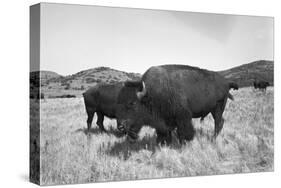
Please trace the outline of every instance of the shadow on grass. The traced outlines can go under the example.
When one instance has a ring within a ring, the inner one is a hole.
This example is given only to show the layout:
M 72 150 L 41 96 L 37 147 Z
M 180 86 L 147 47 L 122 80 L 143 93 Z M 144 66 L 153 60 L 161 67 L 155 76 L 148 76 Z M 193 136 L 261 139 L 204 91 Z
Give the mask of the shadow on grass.
M 137 140 L 133 143 L 129 142 L 126 138 L 124 140 L 123 138 L 121 142 L 115 142 L 109 145 L 105 146 L 101 146 L 100 151 L 103 152 L 108 155 L 123 158 L 121 159 L 127 160 L 134 152 L 138 152 L 142 150 L 146 150 L 151 151 L 153 155 L 157 149 L 161 149 L 162 146 L 157 145 L 156 140 L 156 134 L 152 135 L 147 135 Z M 92 135 L 99 134 L 110 134 L 115 136 L 119 138 L 124 137 L 126 137 L 126 135 L 115 129 L 111 127 L 108 128 L 106 132 L 101 131 L 98 127 L 94 127 L 89 130 L 89 132 L 87 128 L 81 128 L 76 130 L 75 132 L 80 132 L 84 133 L 87 137 L 88 142 L 91 143 L 91 141 Z M 172 131 L 172 143 L 168 146 L 164 146 L 167 147 L 178 150 L 182 148 L 184 144 L 181 145 L 178 140 L 177 136 L 176 131 Z M 208 140 L 212 142 L 213 138 L 212 134 L 208 131 L 206 132 L 204 129 L 200 128 L 196 129 L 196 133 L 195 137 L 206 137 L 207 139 Z M 185 143 L 188 144 L 190 143 Z
M 111 126 L 110 128 L 105 131 L 107 132 L 102 131 L 97 127 L 93 127 L 95 128 L 91 128 L 89 131 L 87 128 L 80 128 L 73 132 L 77 133 L 80 132 L 81 132 L 85 134 L 86 136 L 96 134 L 110 134 L 115 136 L 119 138 L 125 136 L 125 134 L 119 131 L 114 129 Z
M 161 147 L 167 147 L 174 149 L 178 149 L 182 148 L 182 147 L 181 143 L 180 145 L 177 138 L 175 135 L 175 133 L 173 133 L 172 139 L 172 143 L 168 146 L 167 145 L 163 146 L 157 145 L 156 140 L 156 134 L 155 134 L 151 136 L 145 136 L 142 138 L 135 141 L 137 142 L 131 143 L 125 139 L 121 142 L 116 142 L 110 147 L 105 151 L 108 155 L 120 157 L 126 160 L 130 157 L 133 152 L 137 152 L 143 150 L 147 150 L 152 152 L 153 155 L 157 149 L 161 149 Z
M 127 139 L 125 139 L 121 142 L 115 142 L 112 146 L 105 150 L 105 153 L 111 156 L 120 157 L 126 160 L 130 157 L 133 152 L 137 152 L 141 150 L 146 150 L 151 151 L 154 153 L 157 147 L 156 142 L 156 135 L 152 135 L 154 136 L 146 136 L 141 139 L 139 139 L 135 142 L 134 143 L 130 143 Z

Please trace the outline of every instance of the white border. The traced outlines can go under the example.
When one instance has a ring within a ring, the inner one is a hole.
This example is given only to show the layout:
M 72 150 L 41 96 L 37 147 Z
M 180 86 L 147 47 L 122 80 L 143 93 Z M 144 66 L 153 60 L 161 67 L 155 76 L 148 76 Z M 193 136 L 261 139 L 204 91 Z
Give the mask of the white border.
M 30 187 L 35 186 L 28 182 L 29 154 L 28 155 L 29 143 L 29 96 L 28 92 L 29 74 L 29 6 L 40 2 L 33 0 L 8 0 L 6 1 L 1 1 L 0 10 L 1 27 L 0 32 L 0 39 L 1 87 L 0 97 L 1 101 L 1 121 L 0 125 L 1 129 L 0 144 L 1 151 L 0 158 L 0 187 Z M 196 177 L 165 179 L 119 182 L 88 184 L 78 185 L 82 187 L 111 187 L 119 186 L 125 188 L 133 186 L 134 188 L 151 186 L 152 187 L 219 187 L 235 188 L 240 187 L 277 187 L 281 177 L 280 168 L 280 114 L 280 96 L 280 75 L 277 70 L 280 70 L 280 40 L 278 33 L 281 33 L 280 24 L 281 17 L 280 8 L 277 0 L 205 0 L 195 0 L 193 1 L 183 0 L 80 0 L 46 0 L 43 2 L 49 2 L 96 5 L 140 8 L 189 11 L 200 12 L 221 13 L 247 15 L 272 16 L 275 17 L 275 52 L 279 52 L 275 54 L 275 97 L 275 173 L 260 173 Z M 68 187 L 77 187 L 77 185 L 71 185 Z

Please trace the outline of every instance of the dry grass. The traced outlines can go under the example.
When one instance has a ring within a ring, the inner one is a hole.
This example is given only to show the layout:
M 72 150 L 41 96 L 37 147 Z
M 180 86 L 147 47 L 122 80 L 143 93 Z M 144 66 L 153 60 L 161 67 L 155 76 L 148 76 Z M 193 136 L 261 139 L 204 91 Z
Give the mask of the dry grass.
M 90 136 L 86 136 L 85 132 L 86 122 L 86 114 L 82 98 L 66 99 L 48 99 L 41 102 L 41 138 L 40 142 L 41 162 L 41 184 L 53 184 L 82 183 L 104 181 L 127 180 L 184 176 L 209 175 L 231 173 L 239 173 L 273 171 L 274 163 L 274 139 L 273 114 L 274 108 L 273 101 L 273 88 L 269 88 L 266 93 L 254 91 L 250 88 L 243 88 L 238 91 L 232 92 L 236 101 L 229 101 L 224 114 L 225 122 L 223 130 L 215 141 L 211 141 L 214 129 L 213 119 L 210 115 L 206 117 L 203 123 L 196 119 L 193 122 L 197 132 L 194 140 L 181 147 L 174 136 L 172 147 L 155 147 L 155 135 L 153 129 L 146 127 L 142 129 L 140 140 L 132 146 L 126 142 L 124 137 L 120 137 L 116 130 L 116 121 L 107 119 L 104 124 L 109 133 L 100 133 L 94 122 Z

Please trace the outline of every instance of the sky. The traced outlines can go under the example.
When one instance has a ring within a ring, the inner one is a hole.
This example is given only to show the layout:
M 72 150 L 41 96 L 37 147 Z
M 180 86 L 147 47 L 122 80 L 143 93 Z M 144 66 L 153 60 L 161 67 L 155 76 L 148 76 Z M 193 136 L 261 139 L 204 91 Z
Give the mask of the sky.
M 41 70 L 47 70 L 56 72 L 62 75 L 66 75 L 73 74 L 86 69 L 104 66 L 128 72 L 144 73 L 151 66 L 166 64 L 183 64 L 216 71 L 223 70 L 254 61 L 263 59 L 266 60 L 273 60 L 274 32 L 273 34 L 274 20 L 270 17 L 226 15 L 222 14 L 194 13 L 190 12 L 135 9 L 91 6 L 56 4 L 43 3 L 41 5 L 40 62 Z

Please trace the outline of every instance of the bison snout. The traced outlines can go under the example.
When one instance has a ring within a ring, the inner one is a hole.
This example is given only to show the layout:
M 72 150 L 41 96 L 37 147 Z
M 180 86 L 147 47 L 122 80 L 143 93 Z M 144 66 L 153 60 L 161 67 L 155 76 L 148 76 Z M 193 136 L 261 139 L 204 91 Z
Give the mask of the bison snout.
M 126 133 L 126 130 L 124 125 L 120 124 L 118 124 L 117 128 L 120 132 L 125 133 Z
M 126 120 L 121 121 L 117 122 L 117 128 L 119 131 L 123 133 L 127 133 L 126 124 Z

